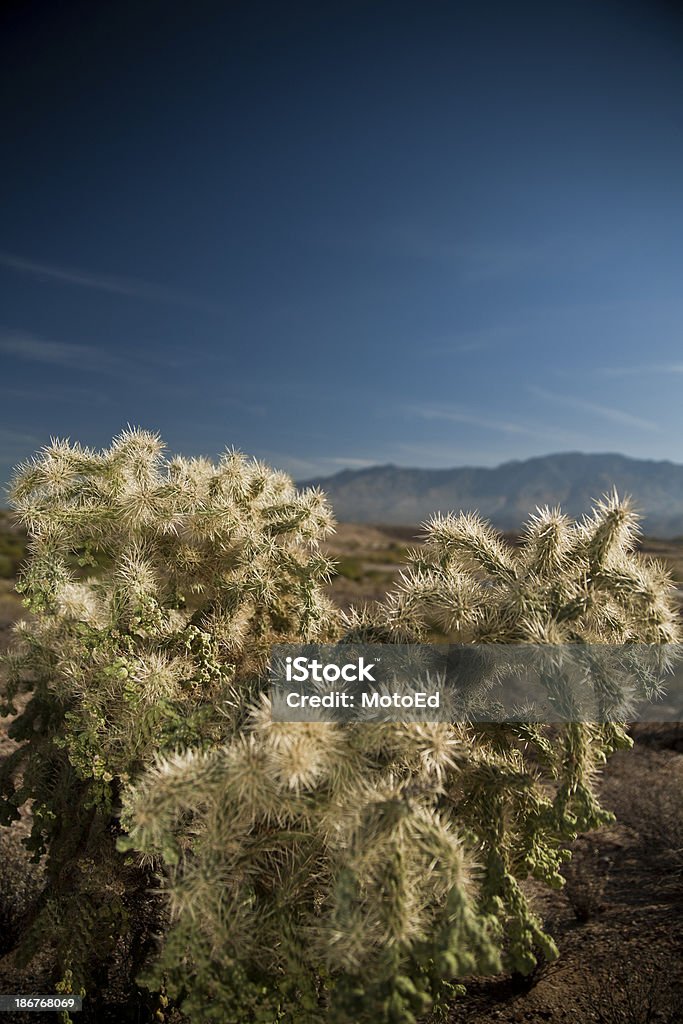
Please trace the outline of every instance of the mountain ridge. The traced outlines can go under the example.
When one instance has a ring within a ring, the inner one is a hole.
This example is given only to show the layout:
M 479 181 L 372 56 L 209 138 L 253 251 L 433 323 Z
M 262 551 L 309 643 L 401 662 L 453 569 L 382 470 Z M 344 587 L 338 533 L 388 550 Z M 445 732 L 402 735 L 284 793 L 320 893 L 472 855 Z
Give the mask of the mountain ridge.
M 447 469 L 428 469 L 401 467 L 391 463 L 359 469 L 345 469 L 331 476 L 319 476 L 300 482 L 298 486 L 320 486 L 328 495 L 339 521 L 409 525 L 423 521 L 436 512 L 478 511 L 500 529 L 513 530 L 519 527 L 539 505 L 559 506 L 572 517 L 579 517 L 589 511 L 594 501 L 615 488 L 620 495 L 629 495 L 643 518 L 642 527 L 648 533 L 663 537 L 683 536 L 683 465 L 667 460 L 637 459 L 614 452 L 590 454 L 575 451 L 554 453 L 522 460 L 510 460 L 495 467 L 464 466 Z

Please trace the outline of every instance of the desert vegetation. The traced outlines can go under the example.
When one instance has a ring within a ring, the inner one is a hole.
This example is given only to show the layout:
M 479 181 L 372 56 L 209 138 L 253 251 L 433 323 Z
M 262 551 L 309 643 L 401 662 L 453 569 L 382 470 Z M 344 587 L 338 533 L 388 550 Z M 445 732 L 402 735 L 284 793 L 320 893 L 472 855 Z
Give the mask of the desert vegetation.
M 5 713 L 13 718 L 1 776 L 4 824 L 20 832 L 37 865 L 21 862 L 25 880 L 18 908 L 3 887 L 9 941 L 0 968 L 2 982 L 86 992 L 85 1019 L 252 1022 L 410 1023 L 419 1019 L 488 1019 L 494 983 L 539 989 L 558 957 L 556 934 L 568 931 L 550 901 L 564 890 L 575 922 L 591 926 L 610 900 L 610 843 L 620 825 L 600 799 L 597 775 L 609 758 L 633 757 L 629 731 L 620 723 L 389 724 L 274 724 L 268 709 L 267 662 L 272 643 L 297 641 L 411 643 L 442 636 L 462 644 L 671 643 L 680 638 L 676 593 L 664 565 L 638 551 L 637 518 L 616 496 L 599 502 L 579 524 L 554 511 L 538 510 L 518 537 L 505 538 L 471 514 L 434 517 L 414 542 L 410 531 L 342 530 L 335 540 L 332 512 L 319 490 L 298 491 L 286 476 L 230 450 L 218 462 L 168 457 L 156 436 L 129 429 L 102 453 L 58 441 L 17 471 L 11 496 L 17 521 L 28 537 L 28 558 L 17 585 L 26 608 L 4 660 Z M 654 1013 L 667 1013 L 661 980 L 640 964 L 639 991 Z M 677 811 L 668 794 L 653 820 L 651 850 L 662 849 Z M 616 1020 L 630 998 L 617 995 L 603 1010 Z M 669 866 L 674 897 L 681 864 Z

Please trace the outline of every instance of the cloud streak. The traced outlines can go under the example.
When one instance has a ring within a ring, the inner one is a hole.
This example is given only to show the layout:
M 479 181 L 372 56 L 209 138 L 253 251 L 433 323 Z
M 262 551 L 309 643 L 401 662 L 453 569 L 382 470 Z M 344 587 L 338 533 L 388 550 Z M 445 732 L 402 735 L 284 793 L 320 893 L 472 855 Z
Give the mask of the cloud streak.
M 660 429 L 656 423 L 612 407 L 575 397 L 548 391 L 539 387 L 531 386 L 528 391 L 541 399 L 601 418 L 616 424 L 633 427 L 641 430 L 656 431 Z
M 640 376 L 644 374 L 666 375 L 671 374 L 683 374 L 683 362 L 674 362 L 670 363 L 658 363 L 630 366 L 618 366 L 598 368 L 595 372 L 610 377 L 617 377 Z
M 545 436 L 566 443 L 575 443 L 581 439 L 577 434 L 541 424 L 534 424 L 486 416 L 465 409 L 431 405 L 414 405 L 407 408 L 407 412 L 426 420 L 437 420 L 468 425 L 509 436 L 520 436 L 537 438 Z
M 5 429 L 0 429 L 0 445 L 12 445 L 19 446 L 29 444 L 31 445 L 40 443 L 39 439 L 34 435 Z
M 319 476 L 325 476 L 334 474 L 346 468 L 357 470 L 379 465 L 383 460 L 379 458 L 370 459 L 355 457 L 333 456 L 314 456 L 310 458 L 302 458 L 283 453 L 268 451 L 262 451 L 259 456 L 269 464 L 282 469 L 296 480 L 304 480 Z
M 110 354 L 90 346 L 53 341 L 39 338 L 28 332 L 11 330 L 0 332 L 0 355 L 32 362 L 74 369 L 102 372 L 112 371 L 121 368 L 121 362 Z
M 501 236 L 488 242 L 466 240 L 456 231 L 448 232 L 429 223 L 398 221 L 370 224 L 361 232 L 343 235 L 337 231 L 332 239 L 328 233 L 316 241 L 327 248 L 360 250 L 374 256 L 442 266 L 451 269 L 464 284 L 484 284 L 488 282 L 554 276 L 570 268 L 585 266 L 590 253 L 595 262 L 601 260 L 594 243 L 589 250 L 584 242 L 568 231 L 530 241 Z
M 45 438 L 41 439 L 29 433 L 25 433 L 0 428 L 0 508 L 3 506 L 8 478 L 13 467 L 19 462 L 27 458 L 47 440 Z
M 408 411 L 424 419 L 431 420 L 440 420 L 476 426 L 489 430 L 509 434 L 520 434 L 524 435 L 535 434 L 535 430 L 522 424 L 511 421 L 500 420 L 471 413 L 461 410 L 427 406 L 411 406 Z
M 511 342 L 522 333 L 523 327 L 498 326 L 494 327 L 455 332 L 451 337 L 445 336 L 435 339 L 438 344 L 427 346 L 423 349 L 434 355 L 466 355 L 494 349 Z
M 213 312 L 224 312 L 222 308 L 209 302 L 182 292 L 155 285 L 147 282 L 110 275 L 100 274 L 33 261 L 5 251 L 0 251 L 0 266 L 13 271 L 34 277 L 43 281 L 51 281 L 126 296 L 170 304 L 176 304 L 190 306 Z

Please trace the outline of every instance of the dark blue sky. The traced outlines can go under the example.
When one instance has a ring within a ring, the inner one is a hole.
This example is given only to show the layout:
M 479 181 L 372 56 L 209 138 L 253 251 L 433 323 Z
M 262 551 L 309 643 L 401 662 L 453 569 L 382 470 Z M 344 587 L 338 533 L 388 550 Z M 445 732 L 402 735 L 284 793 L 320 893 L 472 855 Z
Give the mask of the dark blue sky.
M 232 444 L 302 477 L 377 462 L 425 466 L 487 464 L 560 450 L 611 451 L 683 462 L 683 23 L 674 5 L 601 0 L 568 4 L 419 2 L 211 3 L 25 3 L 9 4 L 1 25 L 3 212 L 0 227 L 0 476 L 55 434 L 100 446 L 128 422 L 159 430 L 175 452 L 214 454 Z

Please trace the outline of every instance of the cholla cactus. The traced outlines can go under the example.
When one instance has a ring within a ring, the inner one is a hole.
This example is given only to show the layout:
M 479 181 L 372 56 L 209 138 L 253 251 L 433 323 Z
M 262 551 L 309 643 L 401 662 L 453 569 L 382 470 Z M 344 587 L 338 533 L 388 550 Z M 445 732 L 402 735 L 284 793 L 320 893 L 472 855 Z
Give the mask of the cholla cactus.
M 634 551 L 638 516 L 614 494 L 597 503 L 591 515 L 573 524 L 558 510 L 540 509 L 528 522 L 518 547 L 511 546 L 477 515 L 437 516 L 426 525 L 425 544 L 412 554 L 411 564 L 384 606 L 352 614 L 346 639 L 396 638 L 400 642 L 424 640 L 435 625 L 458 644 L 672 644 L 681 636 L 671 580 L 662 564 L 647 561 Z M 563 884 L 559 869 L 569 842 L 578 831 L 595 827 L 612 819 L 597 803 L 593 785 L 598 768 L 613 749 L 631 744 L 622 726 L 608 718 L 602 724 L 571 722 L 562 727 L 542 727 L 532 722 L 474 726 L 460 732 L 461 743 L 471 754 L 467 770 L 447 773 L 443 798 L 454 820 L 466 826 L 474 836 L 483 869 L 481 888 L 482 907 L 497 915 L 508 935 L 507 960 L 524 972 L 535 964 L 535 948 L 553 956 L 553 942 L 544 935 L 520 888 L 519 880 L 530 874 L 554 887 Z
M 140 889 L 147 882 L 115 851 L 113 833 L 122 788 L 131 784 L 161 751 L 210 747 L 239 732 L 251 697 L 258 692 L 271 643 L 334 637 L 338 619 L 322 588 L 331 567 L 317 545 L 334 522 L 323 495 L 317 491 L 297 492 L 288 477 L 229 450 L 216 466 L 204 459 L 166 458 L 158 436 L 130 428 L 101 453 L 57 440 L 17 472 L 11 493 L 14 507 L 31 538 L 30 561 L 18 585 L 33 616 L 18 626 L 14 649 L 6 660 L 8 711 L 19 689 L 32 689 L 32 699 L 12 727 L 15 738 L 27 740 L 3 768 L 3 820 L 11 820 L 24 800 L 34 800 L 31 845 L 38 855 L 50 848 L 45 904 L 31 932 L 57 945 L 61 966 L 84 976 L 92 953 L 107 956 L 125 928 Z
M 149 983 L 164 981 L 173 994 L 189 993 L 182 1005 L 192 1020 L 232 1022 L 409 1021 L 429 1009 L 446 980 L 476 971 L 488 973 L 500 967 L 494 917 L 477 912 L 471 853 L 460 825 L 439 804 L 445 775 L 463 770 L 468 755 L 455 730 L 446 725 L 354 725 L 273 723 L 266 697 L 253 707 L 250 727 L 231 743 L 209 753 L 191 753 L 162 761 L 127 797 L 124 821 L 130 833 L 122 845 L 165 860 L 174 922 Z
M 127 795 L 124 821 L 130 834 L 123 845 L 164 860 L 174 922 L 152 978 L 188 995 L 184 1005 L 192 1020 L 257 1021 L 411 1022 L 440 998 L 442 981 L 508 966 L 526 973 L 540 953 L 551 959 L 558 953 L 527 902 L 520 883 L 530 875 L 558 888 L 567 845 L 577 832 L 608 820 L 592 792 L 595 771 L 612 749 L 629 743 L 620 726 L 575 723 L 553 728 L 531 723 L 473 726 L 450 724 L 274 724 L 263 697 L 253 703 L 243 734 L 215 750 L 163 759 Z M 665 571 L 632 553 L 636 520 L 629 508 L 610 497 L 583 524 L 573 525 L 558 512 L 542 511 L 528 523 L 522 546 L 514 549 L 475 516 L 439 517 L 427 526 L 427 541 L 385 603 L 349 615 L 344 641 L 407 642 L 424 639 L 435 622 L 459 643 L 664 643 L 678 639 L 677 625 Z
M 664 643 L 677 640 L 678 623 L 671 597 L 672 585 L 665 567 L 633 553 L 639 517 L 614 494 L 597 503 L 591 516 L 574 525 L 559 510 L 539 509 L 525 527 L 520 548 L 512 548 L 476 515 L 437 516 L 427 524 L 426 545 L 413 554 L 412 564 L 390 604 L 389 620 L 398 629 L 408 626 L 418 636 L 431 615 L 456 642 L 469 643 Z
M 216 467 L 205 460 L 166 459 L 158 437 L 129 430 L 102 454 L 58 441 L 16 475 L 12 501 L 31 538 L 31 560 L 20 584 L 34 618 L 20 626 L 7 664 L 9 704 L 22 686 L 34 694 L 12 729 L 25 743 L 7 762 L 1 779 L 6 820 L 27 798 L 34 801 L 33 849 L 48 850 L 48 886 L 23 950 L 51 942 L 62 975 L 81 985 L 98 961 L 112 954 L 132 968 L 148 949 L 141 932 L 163 931 L 161 952 L 146 974 L 148 984 L 180 999 L 191 1020 L 244 1024 L 269 1021 L 410 1024 L 467 973 L 531 968 L 539 951 L 551 958 L 557 951 L 525 900 L 521 883 L 528 874 L 556 886 L 568 839 L 606 819 L 593 794 L 593 773 L 612 748 L 628 741 L 619 726 L 572 723 L 559 729 L 535 724 L 274 724 L 266 697 L 268 653 L 273 642 L 407 642 L 424 639 L 435 622 L 459 643 L 665 643 L 678 638 L 666 575 L 631 552 L 635 520 L 628 508 L 609 498 L 580 526 L 546 510 L 530 522 L 522 546 L 514 550 L 476 517 L 434 519 L 396 591 L 374 609 L 353 613 L 344 624 L 321 589 L 330 566 L 316 545 L 333 524 L 323 496 L 314 490 L 298 495 L 288 478 L 229 451 Z M 160 877 L 170 911 L 167 921 L 146 890 Z M 138 904 L 154 916 L 142 928 Z

